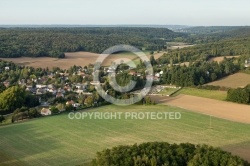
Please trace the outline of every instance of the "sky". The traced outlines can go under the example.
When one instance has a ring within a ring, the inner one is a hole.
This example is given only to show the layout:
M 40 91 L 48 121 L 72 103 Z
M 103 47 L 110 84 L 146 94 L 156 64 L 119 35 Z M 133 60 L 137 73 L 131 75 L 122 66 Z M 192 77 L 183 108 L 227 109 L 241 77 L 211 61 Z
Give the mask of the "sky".
M 33 25 L 38 24 L 61 24 L 94 25 L 109 25 L 132 24 L 174 25 L 208 26 L 227 26 L 241 26 L 250 25 L 250 0 L 0 0 L 0 25 L 25 24 L 29 24 Z

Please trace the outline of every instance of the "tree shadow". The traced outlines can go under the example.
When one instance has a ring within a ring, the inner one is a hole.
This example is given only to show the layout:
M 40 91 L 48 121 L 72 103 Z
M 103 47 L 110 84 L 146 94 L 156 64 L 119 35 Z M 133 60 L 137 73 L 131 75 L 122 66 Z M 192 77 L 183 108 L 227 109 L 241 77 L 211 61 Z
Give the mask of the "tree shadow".
M 245 141 L 247 142 L 243 142 L 236 144 L 229 145 L 221 147 L 223 150 L 231 152 L 234 156 L 235 155 L 239 156 L 245 160 L 248 160 L 246 161 L 250 162 L 250 141 Z

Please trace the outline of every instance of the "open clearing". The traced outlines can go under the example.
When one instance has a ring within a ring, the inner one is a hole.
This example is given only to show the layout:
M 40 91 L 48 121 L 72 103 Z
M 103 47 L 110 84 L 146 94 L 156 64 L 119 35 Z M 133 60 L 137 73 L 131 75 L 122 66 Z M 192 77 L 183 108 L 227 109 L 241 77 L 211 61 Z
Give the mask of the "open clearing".
M 183 115 L 180 120 L 146 120 L 135 120 L 122 118 L 114 120 L 94 120 L 89 118 L 81 120 L 70 120 L 66 114 L 48 117 L 17 124 L 4 126 L 0 127 L 0 134 L 1 138 L 0 143 L 1 152 L 0 157 L 0 165 L 76 165 L 88 162 L 94 157 L 97 151 L 115 146 L 153 141 L 164 141 L 174 143 L 188 142 L 198 144 L 207 144 L 220 147 L 224 149 L 228 149 L 235 154 L 239 155 L 250 161 L 250 142 L 249 138 L 250 132 L 250 125 L 214 118 L 212 120 L 213 129 L 209 128 L 209 116 L 196 113 L 179 108 L 161 105 L 149 106 L 134 106 L 120 107 L 111 105 L 90 110 L 101 112 L 147 112 L 179 112 Z
M 231 75 L 223 78 L 219 80 L 206 84 L 208 85 L 219 86 L 235 88 L 241 87 L 242 88 L 249 84 L 250 84 L 250 76 L 249 74 L 241 73 L 237 73 L 232 75 Z
M 80 66 L 86 66 L 90 64 L 94 64 L 99 56 L 101 55 L 99 54 L 88 52 L 76 52 L 74 53 L 65 53 L 65 57 L 66 58 L 62 59 L 47 57 L 38 57 L 34 58 L 30 57 L 12 58 L 0 58 L 1 59 L 7 61 L 11 61 L 19 65 L 23 65 L 32 67 L 37 68 L 47 68 L 51 69 L 54 67 L 59 67 L 63 69 L 69 69 L 70 67 L 75 65 Z M 131 53 L 121 53 L 117 54 L 113 54 L 108 57 L 103 63 L 104 67 L 109 65 L 113 62 L 117 60 L 118 60 L 120 63 L 122 59 L 125 63 L 126 62 L 133 60 L 138 61 L 139 59 L 135 54 Z M 157 59 L 162 56 L 165 52 L 155 53 L 155 59 Z M 146 54 L 149 58 L 150 56 L 148 52 L 147 51 Z
M 223 61 L 225 57 L 229 59 L 232 58 L 237 58 L 240 56 L 225 56 L 221 57 L 214 57 L 209 59 L 209 61 L 215 61 L 219 63 Z

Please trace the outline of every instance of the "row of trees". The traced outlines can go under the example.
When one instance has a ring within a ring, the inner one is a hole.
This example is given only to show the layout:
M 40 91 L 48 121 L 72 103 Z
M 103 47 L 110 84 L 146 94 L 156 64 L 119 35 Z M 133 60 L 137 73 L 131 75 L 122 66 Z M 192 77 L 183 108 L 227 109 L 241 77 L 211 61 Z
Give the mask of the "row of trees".
M 229 88 L 227 95 L 227 100 L 230 101 L 238 103 L 246 104 L 250 104 L 250 85 L 248 85 L 244 88 L 230 89 Z
M 202 165 L 217 166 L 226 166 L 230 165 L 235 166 L 249 166 L 250 164 L 236 156 L 234 156 L 228 152 L 223 151 L 219 148 L 215 148 L 205 145 L 195 145 L 187 143 L 179 144 L 170 144 L 163 142 L 154 142 L 150 143 L 145 143 L 138 145 L 137 144 L 130 146 L 120 146 L 109 149 L 103 150 L 102 152 L 98 152 L 96 158 L 90 163 L 94 166 L 113 165 L 138 166 L 159 166 L 157 165 L 166 166 L 198 166 Z

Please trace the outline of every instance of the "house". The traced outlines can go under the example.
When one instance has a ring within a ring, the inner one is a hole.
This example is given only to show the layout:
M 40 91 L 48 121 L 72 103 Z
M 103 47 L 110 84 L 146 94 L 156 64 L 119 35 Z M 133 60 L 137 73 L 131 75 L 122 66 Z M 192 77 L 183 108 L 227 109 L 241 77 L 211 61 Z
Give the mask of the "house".
M 78 89 L 74 91 L 77 92 L 75 93 L 81 94 L 85 91 L 84 90 Z
M 77 108 L 82 104 L 76 103 L 75 103 L 74 102 L 73 107 Z
M 62 92 L 58 92 L 56 95 L 56 98 L 63 97 L 64 99 L 64 96 Z
M 47 102 L 43 102 L 42 101 L 41 106 L 49 106 L 49 103 Z
M 36 88 L 40 89 L 41 88 L 46 88 L 47 86 L 46 85 L 38 84 L 37 83 Z
M 7 66 L 6 68 L 5 66 L 5 71 L 9 71 L 10 69 L 11 68 Z
M 129 72 L 129 75 L 134 75 L 132 76 L 136 75 L 136 71 L 132 70 Z
M 71 101 L 67 101 L 66 104 L 67 105 L 73 105 L 75 103 L 72 99 Z
M 246 60 L 245 61 L 245 67 L 248 68 L 250 67 L 250 59 Z
M 153 80 L 155 82 L 159 82 L 160 80 L 160 78 L 155 76 Z
M 2 83 L 6 86 L 4 87 L 9 87 L 10 83 L 9 81 L 5 81 Z
M 36 95 L 41 95 L 47 92 L 45 91 L 47 90 L 41 89 L 37 89 L 36 91 Z
M 40 115 L 46 116 L 51 115 L 51 111 L 47 108 L 43 108 L 40 113 L 42 114 Z
M 92 85 L 100 85 L 100 81 L 93 81 L 89 83 Z

